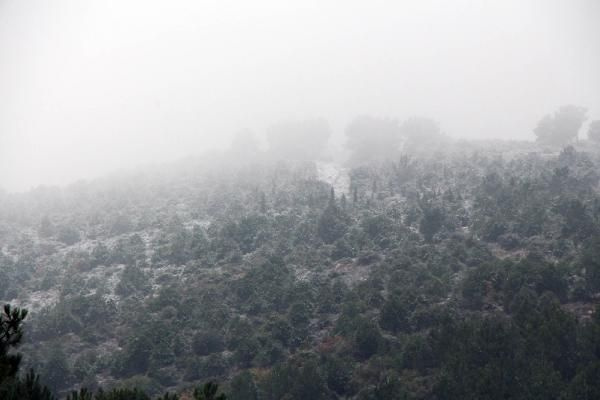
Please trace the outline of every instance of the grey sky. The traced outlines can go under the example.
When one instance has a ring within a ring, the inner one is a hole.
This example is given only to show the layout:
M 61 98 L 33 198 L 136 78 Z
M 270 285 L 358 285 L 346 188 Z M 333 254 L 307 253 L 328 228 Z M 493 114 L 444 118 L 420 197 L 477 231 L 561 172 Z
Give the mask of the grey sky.
M 164 161 L 228 145 L 232 135 L 245 127 L 261 135 L 268 125 L 279 120 L 322 117 L 329 120 L 338 138 L 349 120 L 360 114 L 405 118 L 418 114 L 438 119 L 444 131 L 454 137 L 532 139 L 531 131 L 540 117 L 566 102 L 588 107 L 590 117 L 600 119 L 600 0 L 408 1 L 280 1 L 184 1 L 0 0 L 0 187 L 10 190 L 24 190 L 34 185 L 63 183 L 149 162 Z

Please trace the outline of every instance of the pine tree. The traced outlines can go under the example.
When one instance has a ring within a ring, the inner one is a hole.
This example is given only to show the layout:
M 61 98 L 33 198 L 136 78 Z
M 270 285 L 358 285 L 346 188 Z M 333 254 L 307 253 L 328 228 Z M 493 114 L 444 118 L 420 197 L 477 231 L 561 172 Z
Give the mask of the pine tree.
M 0 316 L 0 385 L 6 380 L 15 377 L 18 370 L 21 359 L 21 354 L 9 354 L 10 350 L 18 346 L 22 338 L 23 333 L 22 324 L 28 313 L 26 309 L 12 308 L 8 303 L 3 307 L 3 312 Z
M 251 373 L 246 370 L 238 375 L 232 379 L 231 384 L 231 390 L 230 395 L 233 400 L 258 400 L 258 393 L 257 388 Z
M 217 394 L 219 388 L 218 384 L 212 381 L 209 381 L 202 386 L 202 388 L 196 388 L 194 392 L 194 400 L 225 400 L 227 399 L 226 395 L 222 393 L 218 395 Z
M 317 229 L 319 237 L 326 243 L 330 244 L 334 242 L 345 234 L 349 223 L 349 219 L 346 213 L 341 208 L 337 206 L 335 199 L 335 194 L 332 187 L 328 205 L 319 217 Z
M 5 400 L 55 400 L 48 388 L 40 384 L 38 376 L 31 371 L 26 375 L 24 379 L 20 379 L 17 375 L 21 359 L 21 354 L 12 354 L 9 352 L 20 344 L 23 334 L 22 324 L 28 313 L 26 309 L 20 309 L 6 304 L 0 317 L 0 399 Z

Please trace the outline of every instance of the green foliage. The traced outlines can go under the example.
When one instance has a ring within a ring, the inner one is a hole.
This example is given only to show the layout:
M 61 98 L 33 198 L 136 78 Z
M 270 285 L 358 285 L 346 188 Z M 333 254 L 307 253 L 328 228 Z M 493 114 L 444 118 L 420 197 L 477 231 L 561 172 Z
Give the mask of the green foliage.
M 74 391 L 69 394 L 66 399 L 69 400 L 150 400 L 151 398 L 141 390 L 136 388 L 132 389 L 124 388 L 118 388 L 107 391 L 100 390 L 95 395 L 86 388 L 83 388 L 78 391 Z M 156 400 L 178 400 L 179 396 L 175 394 L 167 393 L 156 398 Z
M 331 197 L 328 205 L 319 217 L 317 225 L 317 231 L 319 236 L 325 243 L 330 244 L 341 238 L 346 231 L 349 223 L 348 217 L 344 210 L 337 205 L 334 194 L 332 189 Z
M 40 236 L 45 237 L 50 237 L 54 234 L 55 230 L 54 226 L 50 218 L 47 215 L 42 218 L 38 231 Z
M 212 354 L 216 352 L 221 352 L 224 348 L 224 344 L 223 337 L 218 332 L 212 331 L 208 331 L 206 332 L 199 332 L 194 335 L 192 342 L 192 348 L 196 355 L 203 356 Z
M 384 329 L 397 333 L 402 331 L 406 332 L 410 330 L 409 315 L 408 316 L 409 311 L 404 299 L 399 294 L 392 294 L 388 300 L 384 304 L 381 310 L 380 321 L 380 326 Z
M 361 321 L 358 325 L 355 335 L 356 349 L 359 357 L 366 359 L 377 353 L 383 347 L 383 338 L 376 326 L 366 321 Z
M 328 357 L 321 360 L 323 373 L 324 373 L 327 387 L 339 395 L 347 395 L 351 390 L 351 383 L 353 368 L 352 362 L 348 359 L 336 357 Z
M 408 369 L 417 370 L 422 373 L 425 373 L 428 369 L 436 366 L 437 358 L 434 353 L 431 341 L 427 340 L 427 338 L 419 334 L 415 334 L 408 337 L 402 349 L 401 362 L 403 367 Z
M 122 184 L 90 185 L 85 201 L 71 188 L 40 203 L 24 193 L 22 202 L 6 202 L 0 195 L 0 296 L 36 306 L 28 339 L 20 349 L 29 356 L 24 361 L 42 374 L 37 384 L 32 377 L 27 385 L 43 390 L 44 381 L 62 395 L 78 386 L 96 390 L 100 381 L 131 389 L 102 396 L 156 396 L 168 389 L 191 387 L 206 379 L 222 380 L 234 399 L 539 398 L 592 398 L 597 394 L 598 324 L 591 312 L 600 287 L 598 258 L 600 224 L 599 161 L 594 145 L 575 143 L 557 155 L 536 153 L 534 144 L 462 144 L 430 156 L 401 155 L 397 135 L 418 142 L 415 132 L 423 132 L 436 143 L 451 146 L 431 120 L 412 120 L 403 125 L 370 118 L 353 126 L 355 136 L 349 140 L 354 164 L 348 169 L 349 185 L 337 197 L 329 184 L 319 180 L 323 164 L 260 163 L 242 168 L 224 163 L 216 167 L 204 164 Z M 77 228 L 81 243 L 68 249 L 56 242 L 61 226 Z M 6 387 L 22 388 L 26 379 L 15 373 Z M 360 146 L 372 133 L 377 139 L 368 149 Z M 403 143 L 424 152 L 426 145 Z M 77 392 L 82 400 L 98 394 Z
M 232 400 L 258 400 L 258 390 L 253 377 L 251 373 L 247 371 L 243 371 L 232 379 L 230 386 L 230 391 L 229 398 Z
M 63 350 L 59 344 L 55 344 L 51 348 L 45 362 L 40 371 L 41 376 L 44 383 L 53 393 L 57 393 L 69 386 L 72 380 L 70 368 Z
M 600 361 L 595 361 L 584 367 L 582 367 L 570 384 L 565 393 L 564 398 L 566 400 L 593 399 L 600 398 L 600 387 L 598 384 L 598 376 L 600 376 Z
M 23 322 L 29 312 L 25 309 L 20 309 L 16 307 L 12 307 L 7 303 L 0 314 L 0 386 L 7 380 L 16 376 L 21 360 L 21 355 L 11 353 L 11 350 L 15 348 L 20 344 L 23 334 Z
M 276 366 L 263 385 L 264 398 L 268 400 L 273 400 L 283 398 L 288 398 L 291 400 L 314 399 L 318 400 L 331 398 L 329 391 L 326 386 L 325 381 L 320 374 L 316 361 L 312 359 L 298 361 Z
M 576 336 L 578 329 L 574 319 L 559 308 L 556 301 L 545 295 L 537 299 L 534 292 L 520 294 L 513 320 L 498 316 L 455 323 L 446 323 L 442 329 L 433 335 L 435 352 L 441 355 L 442 365 L 441 379 L 436 388 L 437 395 L 443 398 L 478 399 L 482 398 L 499 399 L 505 398 L 526 399 L 537 398 L 541 399 L 558 398 L 560 393 L 570 391 L 569 382 L 575 374 L 578 355 Z
M 40 381 L 39 376 L 34 373 L 31 369 L 23 378 L 11 380 L 0 385 L 0 398 L 4 400 L 56 400 L 56 399 L 47 387 L 41 384 Z
M 61 335 L 69 333 L 83 334 L 86 332 L 91 334 L 87 338 L 93 341 L 96 335 L 106 334 L 108 326 L 104 325 L 96 327 L 92 333 L 90 327 L 99 321 L 112 322 L 115 316 L 116 309 L 114 303 L 106 300 L 97 294 L 89 296 L 74 296 L 60 299 L 59 302 L 52 307 L 47 307 L 41 310 L 38 316 L 37 323 L 34 327 L 33 336 L 38 339 L 53 339 Z
M 122 351 L 115 359 L 113 370 L 123 376 L 131 376 L 140 373 L 145 373 L 149 367 L 151 354 L 152 354 L 152 342 L 149 337 L 145 335 L 129 337 Z
M 212 381 L 206 383 L 200 388 L 196 388 L 194 391 L 194 400 L 226 400 L 227 398 L 226 394 L 221 393 L 217 395 L 219 389 L 219 385 Z
M 244 255 L 255 250 L 259 247 L 269 238 L 268 227 L 268 220 L 263 216 L 255 215 L 243 216 L 239 221 L 233 221 L 226 224 L 220 234 L 221 235 L 229 240 L 235 241 Z
M 588 289 L 592 292 L 596 292 L 600 291 L 600 237 L 596 237 L 590 239 L 584 246 L 582 253 L 580 262 L 581 266 L 585 271 L 585 277 Z
M 67 396 L 67 400 L 93 400 L 93 393 L 87 389 L 83 388 L 78 391 L 73 391 Z
M 150 400 L 150 397 L 142 391 L 136 388 L 132 389 L 124 388 L 120 388 L 104 392 L 105 391 L 100 391 L 95 395 L 94 400 Z
M 274 258 L 250 270 L 243 278 L 236 282 L 235 288 L 241 302 L 245 302 L 250 311 L 258 312 L 262 309 L 267 308 L 273 308 L 282 310 L 287 308 L 287 291 L 291 287 L 293 278 L 288 267 L 284 265 L 281 259 Z
M 23 379 L 17 375 L 21 360 L 21 355 L 10 352 L 19 345 L 23 336 L 23 322 L 28 313 L 26 309 L 21 309 L 5 304 L 0 317 L 0 398 L 4 400 L 55 400 L 48 388 L 40 384 L 38 376 L 31 369 Z
M 80 235 L 79 231 L 72 227 L 68 226 L 62 226 L 58 232 L 58 240 L 62 242 L 68 246 L 72 245 L 76 243 L 80 240 Z
M 132 265 L 139 264 L 143 265 L 146 259 L 145 250 L 145 244 L 142 238 L 138 234 L 134 234 L 128 237 L 120 237 L 111 250 L 110 261 L 117 264 L 128 264 Z M 92 255 L 95 250 L 100 254 L 96 254 L 105 262 L 107 262 L 106 258 L 105 250 L 101 245 L 97 245 L 97 247 L 93 250 Z
M 440 208 L 432 206 L 426 206 L 423 211 L 423 216 L 420 222 L 419 226 L 419 230 L 424 237 L 426 241 L 431 242 L 435 234 L 439 232 L 443 225 L 444 221 L 444 213 Z
M 116 293 L 122 296 L 127 296 L 138 293 L 143 294 L 149 290 L 147 278 L 142 270 L 136 265 L 127 265 L 124 269 L 120 280 L 116 288 Z
M 394 376 L 389 376 L 385 375 L 374 387 L 369 387 L 365 388 L 358 394 L 357 398 L 361 400 L 406 400 L 410 398 L 399 379 Z

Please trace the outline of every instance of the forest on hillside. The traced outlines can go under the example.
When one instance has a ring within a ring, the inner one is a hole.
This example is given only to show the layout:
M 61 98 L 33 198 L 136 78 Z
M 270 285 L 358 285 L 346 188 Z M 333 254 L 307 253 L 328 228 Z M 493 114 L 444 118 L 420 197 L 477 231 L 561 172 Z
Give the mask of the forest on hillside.
M 446 137 L 431 119 L 414 118 L 404 122 L 370 117 L 357 118 L 346 130 L 349 155 L 344 163 L 327 153 L 328 125 L 322 120 L 281 123 L 268 132 L 270 148 L 264 152 L 250 138 L 238 138 L 228 151 L 63 187 L 41 187 L 25 193 L 0 193 L 0 300 L 13 305 L 0 318 L 0 398 L 16 399 L 67 398 L 71 400 L 98 400 L 218 398 L 217 390 L 233 400 L 404 399 L 599 399 L 600 391 L 600 123 L 591 123 L 587 140 L 575 140 L 585 118 L 582 108 L 567 106 L 541 120 L 535 131 L 537 142 L 461 141 Z M 15 314 L 15 306 L 29 310 L 27 315 Z M 18 374 L 16 353 L 22 354 Z

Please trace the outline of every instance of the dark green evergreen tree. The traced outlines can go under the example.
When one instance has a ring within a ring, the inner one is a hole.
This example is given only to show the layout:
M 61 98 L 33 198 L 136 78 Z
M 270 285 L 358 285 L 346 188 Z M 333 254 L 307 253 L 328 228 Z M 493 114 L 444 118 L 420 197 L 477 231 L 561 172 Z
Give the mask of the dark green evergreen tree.
M 201 387 L 194 390 L 194 400 L 226 400 L 227 396 L 223 393 L 217 394 L 219 389 L 219 385 L 213 381 L 209 381 Z

